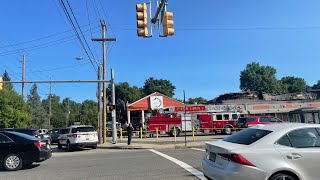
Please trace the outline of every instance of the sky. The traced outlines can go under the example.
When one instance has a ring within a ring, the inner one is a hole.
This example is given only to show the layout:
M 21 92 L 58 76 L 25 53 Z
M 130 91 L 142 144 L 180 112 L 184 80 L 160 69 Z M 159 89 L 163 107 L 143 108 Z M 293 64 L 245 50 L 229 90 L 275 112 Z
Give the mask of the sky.
M 154 38 L 139 38 L 136 34 L 136 16 L 135 5 L 145 1 L 137 0 L 68 0 L 70 5 L 87 42 L 96 61 L 101 61 L 102 57 L 101 44 L 90 39 L 101 37 L 100 18 L 107 22 L 107 36 L 117 38 L 116 43 L 108 43 L 107 70 L 107 79 L 110 79 L 110 68 L 114 69 L 116 82 L 127 82 L 132 86 L 142 87 L 146 79 L 151 77 L 170 80 L 176 87 L 175 98 L 183 99 L 183 89 L 187 98 L 203 97 L 210 100 L 222 93 L 239 91 L 239 72 L 245 68 L 247 64 L 255 61 L 263 65 L 269 65 L 277 68 L 277 78 L 280 79 L 285 76 L 295 76 L 304 78 L 309 85 L 315 84 L 320 78 L 318 72 L 320 65 L 320 1 L 314 0 L 305 1 L 297 0 L 259 0 L 201 0 L 197 1 L 183 0 L 169 0 L 167 10 L 174 13 L 174 20 L 175 36 L 163 38 L 158 37 L 158 28 L 154 28 Z M 22 77 L 22 55 L 26 55 L 26 80 L 95 80 L 98 75 L 88 60 L 77 61 L 74 57 L 87 57 L 68 20 L 63 10 L 59 0 L 7 0 L 0 3 L 0 74 L 7 70 L 12 80 L 20 81 Z M 80 84 L 53 84 L 52 92 L 62 98 L 69 97 L 74 101 L 81 102 L 87 99 L 96 100 L 96 91 L 97 85 L 92 83 Z M 44 99 L 49 93 L 49 84 L 37 84 L 40 96 Z M 15 84 L 15 90 L 21 94 L 21 84 Z M 32 84 L 26 84 L 25 94 L 29 93 Z M 156 1 L 152 1 L 154 14 Z

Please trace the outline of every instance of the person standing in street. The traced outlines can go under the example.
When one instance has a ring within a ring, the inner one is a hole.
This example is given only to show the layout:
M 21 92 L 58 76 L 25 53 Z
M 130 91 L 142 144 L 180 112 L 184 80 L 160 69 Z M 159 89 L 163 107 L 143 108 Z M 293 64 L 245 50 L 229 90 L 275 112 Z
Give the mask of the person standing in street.
M 131 123 L 130 122 L 127 128 L 128 138 L 128 145 L 132 144 L 131 143 L 132 135 L 133 131 L 133 127 Z

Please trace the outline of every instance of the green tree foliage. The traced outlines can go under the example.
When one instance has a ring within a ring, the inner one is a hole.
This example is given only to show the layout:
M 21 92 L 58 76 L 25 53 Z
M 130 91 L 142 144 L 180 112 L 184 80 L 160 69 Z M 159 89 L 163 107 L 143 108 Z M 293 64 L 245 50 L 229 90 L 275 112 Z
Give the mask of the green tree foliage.
M 244 70 L 240 72 L 240 89 L 243 91 L 256 91 L 273 94 L 280 94 L 286 91 L 285 87 L 277 80 L 275 76 L 277 72 L 275 68 L 270 66 L 263 66 L 256 62 L 255 62 L 248 64 Z
M 143 90 L 146 95 L 148 95 L 152 93 L 157 92 L 161 93 L 169 97 L 173 97 L 174 96 L 174 92 L 176 88 L 169 80 L 159 79 L 155 79 L 152 77 L 148 79 L 145 82 L 144 87 L 143 85 Z
M 13 90 L 13 84 L 11 83 L 4 83 L 3 88 L 9 90 Z M 11 77 L 10 79 L 9 75 L 5 69 L 3 76 L 3 81 L 11 81 Z
M 31 88 L 30 93 L 27 97 L 27 102 L 29 109 L 29 113 L 31 114 L 32 118 L 29 124 L 29 127 L 34 128 L 49 128 L 49 117 L 47 113 L 41 104 L 41 100 L 39 95 L 38 93 L 37 86 L 35 83 Z
M 0 91 L 0 127 L 3 128 L 7 128 L 11 127 L 18 128 L 23 128 L 27 127 L 32 116 L 28 113 L 28 109 L 27 105 L 23 99 L 22 96 L 18 95 L 18 93 L 13 90 L 12 84 L 4 84 L 4 89 Z M 10 77 L 6 71 L 3 75 L 3 80 L 6 81 L 10 81 Z
M 91 100 L 87 100 L 82 103 L 81 114 L 81 124 L 90 125 L 94 126 L 97 130 L 98 126 L 98 104 L 95 102 Z
M 279 81 L 282 83 L 289 93 L 302 92 L 306 91 L 308 89 L 308 85 L 307 85 L 305 80 L 302 78 L 300 78 L 292 76 L 286 76 L 288 77 L 284 77 Z
M 207 100 L 201 97 L 197 97 L 195 98 L 189 98 L 187 102 L 185 103 L 188 104 L 203 104 L 207 102 Z
M 71 125 L 75 122 L 79 122 L 80 120 L 80 116 L 81 108 L 82 104 L 71 100 L 70 98 L 66 98 L 62 100 L 62 107 L 65 113 L 65 120 L 69 115 L 69 119 L 68 124 Z
M 123 82 L 115 84 L 116 107 L 117 120 L 118 119 L 122 122 L 126 121 L 125 120 L 124 118 L 126 117 L 126 106 L 127 102 L 130 104 L 144 97 L 144 94 L 142 88 L 138 88 L 137 86 L 130 86 L 130 84 L 126 82 Z M 111 103 L 111 85 L 109 85 L 107 90 L 108 98 L 108 103 L 112 104 Z
M 66 126 L 65 121 L 66 123 L 66 113 L 64 109 L 63 108 L 62 103 L 60 103 L 60 97 L 56 95 L 52 94 L 54 95 L 51 95 L 51 125 L 55 128 L 64 127 Z M 48 114 L 49 112 L 49 97 L 48 95 L 47 99 L 42 100 L 42 105 L 46 110 Z
M 310 88 L 315 89 L 320 89 L 320 80 L 318 80 L 316 84 L 315 84 Z

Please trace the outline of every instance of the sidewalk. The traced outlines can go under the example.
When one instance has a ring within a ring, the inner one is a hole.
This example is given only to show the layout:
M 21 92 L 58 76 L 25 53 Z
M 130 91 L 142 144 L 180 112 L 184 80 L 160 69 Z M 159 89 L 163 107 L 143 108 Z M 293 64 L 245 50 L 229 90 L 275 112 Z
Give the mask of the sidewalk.
M 143 138 L 141 139 L 137 137 L 133 137 L 131 145 L 127 145 L 127 138 L 123 137 L 123 141 L 121 142 L 119 138 L 116 144 L 112 144 L 111 139 L 112 138 L 107 138 L 107 143 L 105 144 L 98 145 L 98 148 L 105 149 L 174 149 L 185 148 L 185 147 L 189 148 L 196 147 L 200 148 L 204 148 L 205 142 L 208 142 L 218 140 L 223 138 L 227 136 L 219 135 L 209 135 L 205 136 L 195 136 L 195 140 L 194 142 L 192 136 L 187 136 L 187 146 L 185 146 L 185 137 L 183 136 L 177 137 L 176 142 L 174 142 L 174 138 L 172 137 L 159 137 L 157 143 L 156 138 Z

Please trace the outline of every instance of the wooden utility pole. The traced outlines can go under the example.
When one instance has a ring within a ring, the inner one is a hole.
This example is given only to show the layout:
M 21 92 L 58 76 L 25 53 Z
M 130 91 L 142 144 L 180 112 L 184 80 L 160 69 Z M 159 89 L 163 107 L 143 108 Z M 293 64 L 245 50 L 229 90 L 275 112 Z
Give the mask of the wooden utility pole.
M 22 86 L 22 96 L 24 99 L 24 88 L 25 74 L 25 64 L 26 58 L 25 60 L 25 55 L 23 55 L 22 66 L 22 83 L 23 81 Z
M 106 25 L 104 21 L 102 20 L 100 21 L 102 28 L 102 38 L 93 38 L 92 41 L 97 41 L 102 42 L 103 58 L 103 80 L 106 81 L 106 42 L 115 41 L 117 40 L 114 38 L 106 38 Z M 107 83 L 103 82 L 103 124 L 103 142 L 105 145 L 106 141 L 106 137 L 107 139 L 106 133 L 107 135 L 106 127 L 107 111 L 106 100 L 107 102 L 106 93 L 106 84 Z

